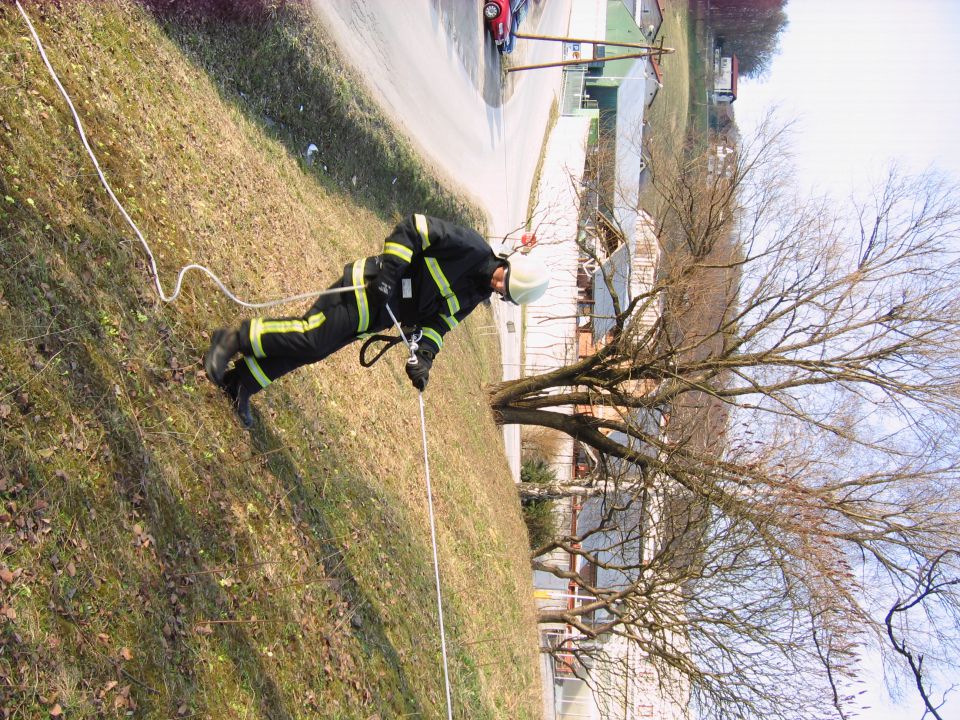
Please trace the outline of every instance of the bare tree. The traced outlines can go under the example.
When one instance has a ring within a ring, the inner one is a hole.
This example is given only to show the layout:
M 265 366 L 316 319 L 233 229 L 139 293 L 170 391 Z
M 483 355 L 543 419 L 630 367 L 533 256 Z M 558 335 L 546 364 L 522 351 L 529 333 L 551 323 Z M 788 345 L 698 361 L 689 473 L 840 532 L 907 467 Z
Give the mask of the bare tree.
M 930 562 L 929 566 L 920 572 L 915 590 L 905 600 L 898 597 L 885 616 L 885 623 L 888 637 L 893 650 L 903 657 L 908 665 L 918 692 L 928 713 L 938 720 L 942 720 L 939 711 L 946 702 L 946 692 L 941 703 L 935 703 L 931 689 L 931 679 L 924 669 L 926 658 L 922 650 L 918 652 L 908 647 L 907 641 L 899 637 L 898 619 L 916 610 L 927 610 L 927 616 L 920 621 L 926 623 L 928 632 L 935 636 L 938 645 L 955 657 L 959 648 L 953 638 L 937 629 L 943 624 L 941 617 L 931 617 L 930 613 L 948 612 L 951 616 L 949 620 L 956 624 L 958 607 L 953 589 L 960 584 L 960 569 L 956 563 L 958 552 L 944 553 Z M 936 607 L 931 610 L 927 604 L 933 598 L 943 598 L 945 602 L 936 603 Z M 948 691 L 956 690 L 956 684 L 952 684 Z
M 779 36 L 787 26 L 787 19 L 784 0 L 709 0 L 711 28 L 725 51 L 739 56 L 741 73 L 748 77 L 761 77 L 767 70 L 778 49 Z
M 856 705 L 851 686 L 863 650 L 887 638 L 885 616 L 895 598 L 915 598 L 937 560 L 958 546 L 958 379 L 960 375 L 960 306 L 958 302 L 960 213 L 954 190 L 932 176 L 910 178 L 892 171 L 873 198 L 856 206 L 852 223 L 821 200 L 801 201 L 784 181 L 782 132 L 774 132 L 717 163 L 715 156 L 664 158 L 650 150 L 658 201 L 654 216 L 667 259 L 653 288 L 622 298 L 611 277 L 605 279 L 613 300 L 612 329 L 596 352 L 558 370 L 501 384 L 491 390 L 491 405 L 500 421 L 554 428 L 592 448 L 598 461 L 594 474 L 576 490 L 593 490 L 593 516 L 578 530 L 533 551 L 535 559 L 557 548 L 578 559 L 569 569 L 535 562 L 535 567 L 571 581 L 588 600 L 541 615 L 544 622 L 562 622 L 576 629 L 589 654 L 598 642 L 622 637 L 644 654 L 672 688 L 687 687 L 703 718 L 850 716 Z M 894 606 L 899 622 L 894 646 L 906 649 L 930 640 L 956 637 L 956 585 L 939 582 L 923 599 L 926 625 Z M 656 323 L 637 321 L 653 303 L 663 308 Z M 665 427 L 648 419 L 657 413 L 669 418 Z

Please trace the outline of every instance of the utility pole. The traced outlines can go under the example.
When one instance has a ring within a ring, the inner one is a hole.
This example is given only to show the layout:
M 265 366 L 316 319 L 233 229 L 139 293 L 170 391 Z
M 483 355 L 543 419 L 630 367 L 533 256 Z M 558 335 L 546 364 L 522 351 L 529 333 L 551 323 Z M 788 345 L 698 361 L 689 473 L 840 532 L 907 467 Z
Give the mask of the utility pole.
M 506 69 L 507 73 L 527 70 L 599 63 L 603 63 L 616 60 L 634 59 L 656 55 L 666 54 L 675 52 L 674 48 L 664 48 L 662 37 L 659 46 L 653 46 L 649 44 L 589 39 L 516 33 L 515 38 L 545 41 L 577 43 L 588 43 L 594 46 L 600 45 L 631 48 L 642 50 L 643 52 L 624 54 L 588 60 L 577 59 L 560 61 L 550 63 L 512 67 Z

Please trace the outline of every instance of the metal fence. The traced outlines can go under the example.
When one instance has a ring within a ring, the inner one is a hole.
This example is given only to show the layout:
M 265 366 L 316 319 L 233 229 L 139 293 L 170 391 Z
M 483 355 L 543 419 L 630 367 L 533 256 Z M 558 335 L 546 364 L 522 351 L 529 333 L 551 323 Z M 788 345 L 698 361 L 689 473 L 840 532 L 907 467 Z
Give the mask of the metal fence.
M 573 115 L 581 108 L 584 96 L 586 69 L 585 67 L 566 68 L 563 73 L 563 83 L 561 103 L 561 115 Z

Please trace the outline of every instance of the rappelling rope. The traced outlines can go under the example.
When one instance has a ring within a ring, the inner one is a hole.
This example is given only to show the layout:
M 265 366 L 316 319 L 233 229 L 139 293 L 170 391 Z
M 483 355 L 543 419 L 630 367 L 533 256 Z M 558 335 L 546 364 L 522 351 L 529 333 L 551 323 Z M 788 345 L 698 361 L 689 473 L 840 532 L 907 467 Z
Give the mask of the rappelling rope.
M 162 301 L 168 303 L 173 302 L 180 294 L 184 276 L 191 270 L 197 270 L 207 275 L 229 299 L 241 306 L 249 308 L 265 308 L 294 302 L 309 298 L 314 299 L 319 296 L 353 291 L 363 286 L 349 286 L 304 293 L 276 300 L 258 303 L 247 302 L 235 296 L 215 274 L 203 265 L 189 264 L 179 271 L 173 293 L 169 296 L 165 294 L 160 281 L 159 274 L 153 253 L 143 235 L 113 191 L 102 170 L 96 156 L 89 143 L 81 121 L 70 96 L 65 89 L 47 56 L 43 45 L 29 17 L 18 0 L 16 6 L 25 21 L 48 71 L 65 100 L 71 112 L 77 129 L 83 144 L 107 193 L 137 237 L 148 257 L 151 274 L 157 291 Z
M 437 541 L 432 488 L 428 452 L 425 413 L 425 407 L 422 389 L 419 393 L 419 404 L 428 506 L 436 590 L 445 689 L 448 720 L 452 720 L 452 708 L 451 691 L 445 634 L 443 604 L 440 578 Z M 407 346 L 410 351 L 411 356 L 408 362 L 416 363 L 417 359 L 415 351 L 417 346 L 413 341 L 409 341 L 404 333 L 388 302 L 386 308 L 398 331 L 402 340 Z

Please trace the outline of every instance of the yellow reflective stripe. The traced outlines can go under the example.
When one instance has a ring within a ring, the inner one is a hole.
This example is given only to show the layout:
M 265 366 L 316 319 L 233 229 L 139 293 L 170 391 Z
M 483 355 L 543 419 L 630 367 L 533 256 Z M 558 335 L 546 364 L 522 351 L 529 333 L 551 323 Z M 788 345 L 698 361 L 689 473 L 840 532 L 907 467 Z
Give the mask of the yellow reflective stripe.
M 255 358 L 251 356 L 244 356 L 244 360 L 249 370 L 253 376 L 262 387 L 265 388 L 270 385 L 272 381 L 268 378 Z
M 459 302 L 450 285 L 442 271 L 438 262 L 435 258 L 425 257 L 424 260 L 427 267 L 439 290 L 442 297 L 446 300 L 450 316 L 456 315 L 460 308 Z
M 254 353 L 258 357 L 265 357 L 261 342 L 262 326 L 262 320 L 259 318 L 255 318 L 250 322 L 249 331 L 249 341 Z
M 460 309 L 459 301 L 443 273 L 437 260 L 431 257 L 425 257 L 424 260 L 432 277 L 438 288 L 442 297 L 446 300 L 450 316 L 454 316 Z M 420 214 L 414 214 L 416 228 L 421 237 L 424 251 L 430 246 L 428 223 L 426 217 Z
M 413 252 L 410 248 L 395 242 L 386 242 L 384 246 L 384 254 L 389 255 L 393 255 L 408 263 L 412 260 Z
M 452 316 L 448 316 L 442 315 L 441 317 L 451 330 L 455 328 L 459 324 L 459 320 Z
M 424 250 L 430 246 L 429 232 L 427 220 L 425 216 L 421 214 L 415 214 L 414 216 L 416 228 L 422 239 L 422 246 Z
M 308 317 L 305 326 L 305 332 L 313 330 L 317 328 L 325 322 L 325 315 L 321 312 Z
M 370 320 L 369 313 L 369 308 L 364 281 L 364 273 L 365 259 L 361 259 L 354 262 L 352 273 L 352 278 L 355 289 L 355 295 L 359 317 L 357 332 L 359 334 L 364 332 L 368 329 Z
M 442 337 L 437 331 L 429 327 L 424 327 L 422 330 L 422 335 L 427 338 L 431 340 L 435 343 L 438 348 L 442 347 L 443 342 Z
M 250 343 L 256 357 L 263 358 L 267 355 L 262 346 L 262 336 L 268 333 L 280 333 L 289 332 L 304 333 L 314 330 L 322 325 L 325 321 L 325 316 L 321 311 L 308 317 L 305 321 L 297 319 L 291 320 L 267 320 L 260 318 L 253 319 L 250 324 Z

